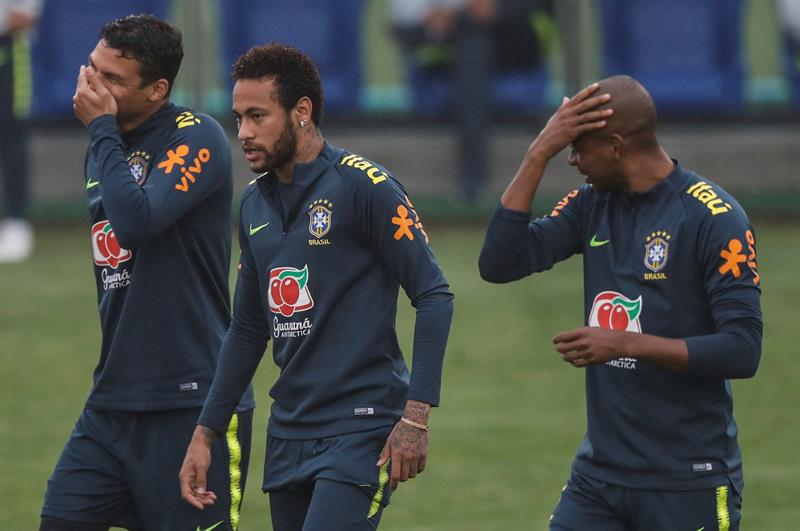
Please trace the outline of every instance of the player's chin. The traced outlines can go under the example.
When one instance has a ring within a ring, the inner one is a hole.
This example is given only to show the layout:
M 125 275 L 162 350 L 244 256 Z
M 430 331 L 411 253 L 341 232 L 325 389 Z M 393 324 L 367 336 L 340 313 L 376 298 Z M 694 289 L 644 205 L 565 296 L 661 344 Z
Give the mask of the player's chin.
M 249 167 L 252 172 L 261 174 L 269 170 L 268 165 L 262 160 L 252 160 L 248 161 Z
M 598 184 L 597 181 L 586 175 L 584 175 L 584 182 L 590 185 L 594 188 L 599 191 L 604 191 L 603 188 L 602 184 Z

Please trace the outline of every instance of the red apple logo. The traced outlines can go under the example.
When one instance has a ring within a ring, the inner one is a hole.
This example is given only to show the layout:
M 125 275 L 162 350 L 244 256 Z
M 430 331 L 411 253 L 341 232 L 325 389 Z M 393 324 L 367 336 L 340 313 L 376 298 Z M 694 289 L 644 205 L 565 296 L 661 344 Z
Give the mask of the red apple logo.
M 589 317 L 589 326 L 598 327 L 610 330 L 628 331 L 641 333 L 641 325 L 639 319 L 642 307 L 642 301 L 641 296 L 634 300 L 629 299 L 623 295 L 612 291 L 605 291 L 595 297 Z
M 121 247 L 108 220 L 104 220 L 93 224 L 91 232 L 94 263 L 99 266 L 107 266 L 116 269 L 120 263 L 128 261 L 132 258 L 132 252 Z
M 307 310 L 313 307 L 314 303 L 308 288 L 309 271 L 306 264 L 302 270 L 289 267 L 280 267 L 270 270 L 268 296 L 270 310 L 274 313 L 279 313 L 288 318 L 296 313 Z

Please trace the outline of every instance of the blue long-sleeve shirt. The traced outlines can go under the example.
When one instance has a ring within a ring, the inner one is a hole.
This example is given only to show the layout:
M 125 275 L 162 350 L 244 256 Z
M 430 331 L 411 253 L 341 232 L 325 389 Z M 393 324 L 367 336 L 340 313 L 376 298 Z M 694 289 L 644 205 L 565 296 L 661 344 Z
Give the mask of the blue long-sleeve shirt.
M 237 395 L 251 379 L 270 337 L 274 343 L 274 360 L 281 372 L 269 393 L 274 400 L 268 429 L 273 436 L 291 439 L 315 438 L 375 428 L 397 422 L 407 398 L 438 405 L 443 358 L 452 314 L 452 295 L 428 244 L 425 229 L 401 185 L 382 166 L 326 144 L 318 158 L 307 164 L 296 165 L 291 186 L 281 186 L 272 172 L 253 181 L 242 197 L 240 227 L 241 258 L 234 300 L 233 321 L 222 348 L 219 368 L 199 423 L 223 432 Z M 394 331 L 398 292 L 401 285 L 417 312 L 413 348 L 413 372 L 410 376 Z
M 230 260 L 232 174 L 229 143 L 222 129 L 212 118 L 168 103 L 136 129 L 121 135 L 114 116 L 104 114 L 89 125 L 90 142 L 85 161 L 86 188 L 91 219 L 91 240 L 102 334 L 101 356 L 94 373 L 94 384 L 86 404 L 88 408 L 138 411 L 201 407 L 212 381 L 219 348 L 230 319 L 228 276 Z M 253 407 L 252 393 L 247 391 L 241 407 Z
M 527 213 L 498 208 L 489 226 L 479 262 L 482 277 L 493 282 L 507 282 L 545 270 L 575 254 L 583 254 L 586 325 L 686 340 L 689 353 L 689 374 L 679 374 L 640 360 L 624 358 L 586 368 L 587 432 L 573 464 L 575 469 L 597 479 L 638 488 L 691 489 L 715 486 L 729 477 L 742 487 L 741 461 L 728 378 L 750 377 L 756 372 L 761 352 L 762 328 L 759 281 L 754 231 L 741 206 L 720 187 L 675 164 L 676 168 L 668 177 L 646 193 L 629 195 L 621 192 L 601 193 L 586 185 L 568 194 L 549 215 L 532 221 Z

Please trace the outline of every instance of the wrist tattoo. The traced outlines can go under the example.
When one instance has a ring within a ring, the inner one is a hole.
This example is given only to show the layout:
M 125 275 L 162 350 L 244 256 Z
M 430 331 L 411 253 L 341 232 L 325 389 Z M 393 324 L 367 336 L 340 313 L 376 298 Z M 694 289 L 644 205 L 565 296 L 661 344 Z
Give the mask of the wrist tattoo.
M 410 420 L 423 424 L 427 424 L 430 408 L 429 404 L 421 402 L 409 400 L 406 404 L 403 417 L 404 416 Z

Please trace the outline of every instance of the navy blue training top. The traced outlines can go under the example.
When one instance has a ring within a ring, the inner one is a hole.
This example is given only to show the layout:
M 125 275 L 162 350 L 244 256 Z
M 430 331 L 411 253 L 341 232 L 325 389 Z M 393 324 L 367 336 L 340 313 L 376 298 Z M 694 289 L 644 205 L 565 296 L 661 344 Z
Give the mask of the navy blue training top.
M 200 407 L 203 403 L 213 378 L 218 350 L 230 319 L 228 276 L 230 260 L 232 173 L 229 142 L 219 124 L 210 117 L 167 103 L 145 122 L 128 133 L 120 134 L 114 115 L 99 116 L 89 125 L 90 141 L 85 162 L 86 189 L 90 214 L 92 249 L 102 335 L 101 356 L 94 373 L 94 384 L 86 404 L 87 408 L 138 411 Z M 248 390 L 240 407 L 253 408 L 252 392 Z
M 427 233 L 403 188 L 382 166 L 326 144 L 314 162 L 296 165 L 291 185 L 279 189 L 276 174 L 269 172 L 254 180 L 242 196 L 240 230 L 241 256 L 231 326 L 223 344 L 218 371 L 199 423 L 222 433 L 239 393 L 251 379 L 270 337 L 274 341 L 273 357 L 281 373 L 269 392 L 274 401 L 268 428 L 271 435 L 289 439 L 310 439 L 392 425 L 401 415 L 407 398 L 438 405 L 443 357 L 452 315 L 452 294 L 428 244 Z M 394 330 L 399 286 L 416 309 L 412 376 L 408 371 Z
M 531 221 L 528 213 L 498 208 L 489 226 L 480 259 L 481 276 L 493 282 L 506 282 L 550 268 L 557 262 L 582 252 L 583 256 L 586 325 L 671 338 L 686 338 L 689 354 L 689 374 L 680 374 L 636 359 L 622 358 L 586 368 L 587 431 L 573 464 L 575 470 L 598 479 L 635 488 L 688 490 L 716 486 L 730 478 L 741 489 L 742 471 L 729 379 L 753 376 L 760 360 L 762 332 L 759 280 L 754 231 L 741 206 L 720 187 L 685 169 L 677 164 L 669 176 L 646 193 L 629 195 L 622 192 L 600 193 L 587 184 L 567 195 L 548 216 Z

